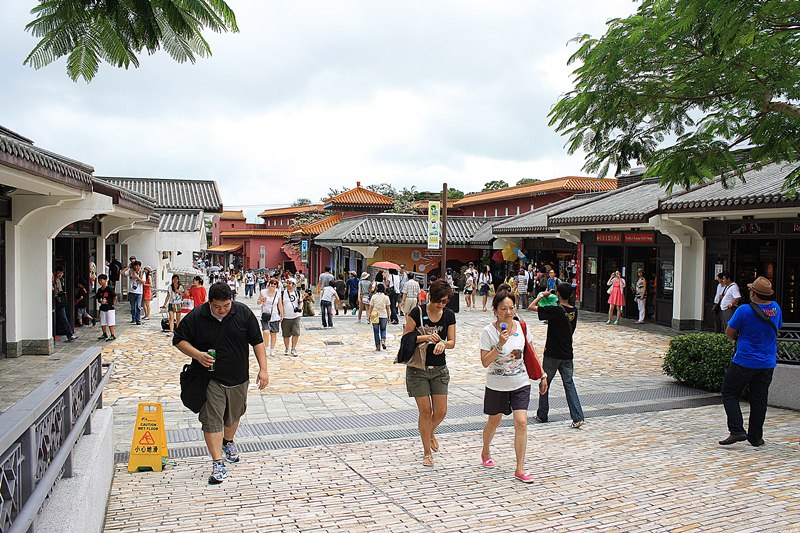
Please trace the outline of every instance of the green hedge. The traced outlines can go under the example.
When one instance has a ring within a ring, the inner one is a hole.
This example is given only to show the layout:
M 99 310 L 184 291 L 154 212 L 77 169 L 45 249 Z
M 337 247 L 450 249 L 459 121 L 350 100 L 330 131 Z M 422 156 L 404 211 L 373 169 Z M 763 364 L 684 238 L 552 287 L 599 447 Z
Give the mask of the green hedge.
M 723 334 L 697 333 L 677 336 L 672 339 L 662 366 L 664 373 L 690 386 L 714 392 L 719 392 L 727 369 L 734 354 L 734 344 Z

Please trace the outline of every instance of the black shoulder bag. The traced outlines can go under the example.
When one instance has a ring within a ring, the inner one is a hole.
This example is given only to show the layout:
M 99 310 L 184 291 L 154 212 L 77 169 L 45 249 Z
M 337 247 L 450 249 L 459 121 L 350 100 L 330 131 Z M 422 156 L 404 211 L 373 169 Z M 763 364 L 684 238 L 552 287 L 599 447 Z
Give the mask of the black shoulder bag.
M 206 393 L 211 377 L 209 370 L 203 366 L 196 360 L 192 360 L 190 364 L 185 364 L 180 374 L 181 400 L 184 405 L 194 413 L 199 413 L 206 402 Z M 226 328 L 228 324 L 224 324 L 215 340 L 214 345 Z

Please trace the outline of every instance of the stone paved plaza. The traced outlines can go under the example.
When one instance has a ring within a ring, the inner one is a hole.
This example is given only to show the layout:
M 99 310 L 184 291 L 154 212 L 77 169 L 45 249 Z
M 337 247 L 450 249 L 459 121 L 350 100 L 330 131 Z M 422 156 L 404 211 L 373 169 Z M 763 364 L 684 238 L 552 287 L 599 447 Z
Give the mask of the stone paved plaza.
M 104 359 L 117 365 L 104 397 L 104 405 L 113 406 L 117 468 L 106 519 L 106 531 L 376 531 L 537 531 L 541 530 L 664 531 L 800 531 L 800 413 L 770 408 L 765 429 L 766 447 L 753 448 L 746 444 L 723 448 L 715 443 L 727 433 L 719 396 L 683 387 L 661 373 L 661 361 L 673 331 L 652 325 L 606 326 L 603 316 L 583 313 L 576 334 L 576 381 L 588 422 L 579 430 L 570 429 L 561 383 L 553 381 L 550 424 L 529 424 L 527 468 L 539 481 L 527 486 L 514 480 L 511 419 L 499 429 L 492 448 L 497 468 L 484 469 L 479 461 L 484 374 L 478 360 L 477 338 L 492 314 L 463 309 L 458 316 L 457 347 L 447 355 L 452 377 L 447 416 L 439 431 L 440 450 L 434 469 L 421 467 L 421 448 L 416 437 L 416 408 L 404 388 L 404 368 L 392 363 L 401 329 L 390 325 L 388 351 L 374 352 L 371 327 L 349 316 L 335 317 L 335 329 L 321 330 L 318 317 L 304 319 L 298 359 L 279 354 L 269 358 L 270 386 L 262 392 L 251 386 L 248 410 L 237 437 L 243 457 L 222 486 L 208 487 L 209 462 L 196 416 L 184 408 L 178 398 L 178 373 L 188 359 L 171 347 L 170 336 L 161 332 L 158 317 L 139 327 L 121 323 L 118 341 L 104 345 Z M 163 403 L 172 464 L 163 472 L 128 474 L 126 464 L 137 405 L 141 400 Z M 48 373 L 47 369 L 91 344 L 97 328 L 83 328 L 80 340 L 63 346 L 52 360 L 37 361 L 37 376 L 30 375 L 31 385 Z M 523 311 L 532 327 L 541 353 L 545 326 Z M 12 359 L 4 371 L 14 371 Z

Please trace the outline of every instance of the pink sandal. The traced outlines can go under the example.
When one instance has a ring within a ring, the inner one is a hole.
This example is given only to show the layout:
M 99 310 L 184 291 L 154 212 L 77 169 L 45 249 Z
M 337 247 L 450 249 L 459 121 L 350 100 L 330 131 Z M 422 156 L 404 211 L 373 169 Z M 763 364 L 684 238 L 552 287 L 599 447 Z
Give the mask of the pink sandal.
M 489 457 L 485 457 L 481 456 L 482 461 L 482 465 L 485 467 L 492 467 L 496 466 L 494 462 L 490 456 Z

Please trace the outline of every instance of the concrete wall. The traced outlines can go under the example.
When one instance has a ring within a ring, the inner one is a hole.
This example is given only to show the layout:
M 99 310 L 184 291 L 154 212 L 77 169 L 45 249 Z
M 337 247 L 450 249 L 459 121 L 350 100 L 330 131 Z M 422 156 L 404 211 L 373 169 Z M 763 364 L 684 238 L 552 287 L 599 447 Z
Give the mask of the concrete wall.
M 778 364 L 774 372 L 769 397 L 769 405 L 796 410 L 800 410 L 800 365 Z
M 102 532 L 104 523 L 106 510 L 114 474 L 113 449 L 113 410 L 109 407 L 95 411 L 92 417 L 92 433 L 81 437 L 77 442 L 72 454 L 73 466 L 73 476 L 57 482 L 39 517 L 36 532 L 67 533 L 81 533 Z

